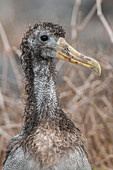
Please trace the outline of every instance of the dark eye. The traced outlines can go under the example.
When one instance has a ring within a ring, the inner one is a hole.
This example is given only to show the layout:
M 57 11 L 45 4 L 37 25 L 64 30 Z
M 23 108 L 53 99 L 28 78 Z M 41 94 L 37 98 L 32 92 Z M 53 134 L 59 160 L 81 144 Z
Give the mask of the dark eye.
M 43 35 L 40 37 L 42 41 L 47 41 L 48 40 L 48 36 L 47 35 Z

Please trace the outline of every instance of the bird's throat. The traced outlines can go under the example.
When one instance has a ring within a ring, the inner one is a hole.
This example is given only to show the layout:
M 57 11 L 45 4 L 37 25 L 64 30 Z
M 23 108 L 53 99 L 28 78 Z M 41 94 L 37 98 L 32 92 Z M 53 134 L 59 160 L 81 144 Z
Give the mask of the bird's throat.
M 38 125 L 38 123 L 42 122 L 44 120 L 49 120 L 53 119 L 53 120 L 57 119 L 58 110 L 60 109 L 61 111 L 60 104 L 60 103 L 58 99 L 56 91 L 55 82 L 56 73 L 54 64 L 51 58 L 46 59 L 42 59 L 42 58 L 37 56 L 24 63 L 24 69 L 25 73 L 26 81 L 25 89 L 28 97 L 27 96 L 27 100 L 25 110 L 25 116 L 24 114 L 25 120 L 25 128 L 28 132 L 30 130 L 28 129 L 33 127 L 33 128 Z
M 46 116 L 53 117 L 55 114 L 56 109 L 58 105 L 58 100 L 56 92 L 55 83 L 55 76 L 54 65 L 51 59 L 51 58 L 47 60 L 35 60 L 33 63 L 33 70 L 34 76 L 33 87 L 34 87 L 33 91 L 36 104 L 36 105 L 37 114 L 41 114 L 39 115 L 43 117 Z

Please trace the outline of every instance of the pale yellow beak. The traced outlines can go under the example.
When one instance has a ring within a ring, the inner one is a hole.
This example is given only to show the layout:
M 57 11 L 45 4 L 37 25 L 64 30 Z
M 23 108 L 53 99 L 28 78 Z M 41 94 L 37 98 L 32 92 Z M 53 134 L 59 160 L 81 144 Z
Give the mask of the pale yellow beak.
M 95 72 L 99 75 L 101 74 L 101 68 L 99 63 L 94 59 L 86 56 L 82 54 L 77 51 L 66 42 L 64 38 L 59 38 L 57 44 L 58 45 L 57 48 L 58 54 L 57 58 L 60 59 L 76 64 L 80 65 L 81 66 L 85 67 Z

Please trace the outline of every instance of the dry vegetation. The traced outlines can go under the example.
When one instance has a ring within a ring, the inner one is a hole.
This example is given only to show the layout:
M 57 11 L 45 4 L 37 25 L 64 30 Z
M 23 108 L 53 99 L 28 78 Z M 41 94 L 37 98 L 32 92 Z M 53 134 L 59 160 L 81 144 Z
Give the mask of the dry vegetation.
M 68 112 L 72 114 L 71 118 L 80 129 L 82 133 L 83 133 L 87 140 L 87 147 L 88 155 L 90 162 L 92 165 L 92 167 L 99 168 L 108 169 L 113 168 L 113 113 L 113 70 L 112 66 L 108 63 L 108 56 L 105 56 L 99 57 L 97 53 L 96 55 L 100 61 L 102 68 L 102 73 L 101 77 L 97 77 L 94 73 L 90 73 L 90 75 L 85 74 L 84 71 L 81 71 L 80 68 L 76 68 L 75 66 L 70 66 L 66 74 L 63 78 L 65 82 L 65 87 L 62 92 L 62 89 L 60 92 L 61 97 L 66 109 L 66 112 Z
M 64 76 L 62 77 L 63 81 L 63 85 L 59 89 L 61 99 L 65 109 L 66 113 L 71 113 L 70 117 L 80 129 L 83 134 L 86 138 L 86 142 L 88 155 L 89 160 L 94 170 L 113 170 L 113 68 L 109 62 L 110 59 L 108 55 L 102 54 L 98 51 L 95 53 L 89 50 L 88 53 L 99 61 L 102 67 L 102 73 L 99 78 L 95 73 L 88 72 L 84 69 L 79 68 L 71 64 L 69 64 Z M 0 168 L 2 167 L 2 163 L 4 159 L 4 154 L 6 145 L 10 138 L 20 131 L 22 124 L 22 117 L 24 108 L 22 99 L 24 90 L 23 77 L 20 72 L 16 59 L 12 51 L 8 42 L 7 37 L 3 29 L 2 29 L 1 33 L 2 39 L 4 46 L 4 51 L 2 57 L 3 62 L 2 75 L 0 75 L 1 86 L 0 89 Z M 16 78 L 14 84 L 7 76 L 9 61 L 10 61 L 13 72 Z M 72 32 L 74 39 L 71 39 L 73 43 L 77 37 L 79 31 L 75 28 L 82 28 L 75 25 L 72 18 Z M 86 25 L 94 12 L 96 6 L 95 5 L 93 11 L 90 11 L 88 18 L 83 22 L 82 27 L 84 24 Z M 65 64 L 59 60 L 57 64 L 58 71 L 62 71 L 61 65 Z M 18 93 L 13 90 L 12 86 L 18 88 Z M 15 50 L 18 54 L 20 51 Z M 108 34 L 109 36 L 109 29 Z

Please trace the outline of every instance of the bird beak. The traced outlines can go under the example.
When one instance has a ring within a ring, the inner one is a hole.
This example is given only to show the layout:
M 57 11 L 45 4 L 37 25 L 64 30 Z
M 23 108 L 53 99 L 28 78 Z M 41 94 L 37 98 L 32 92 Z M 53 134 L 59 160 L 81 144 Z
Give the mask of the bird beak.
M 57 48 L 58 54 L 57 58 L 60 59 L 76 64 L 87 68 L 95 72 L 99 75 L 101 74 L 101 69 L 100 65 L 97 61 L 92 58 L 86 56 L 82 54 L 77 51 L 66 42 L 65 39 L 60 37 L 58 40 L 57 44 Z

